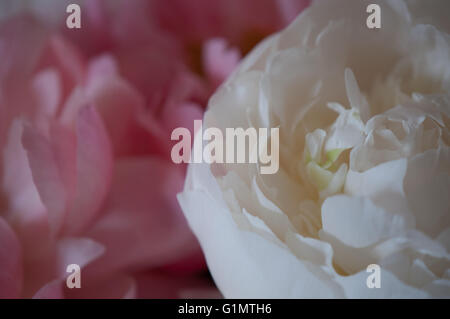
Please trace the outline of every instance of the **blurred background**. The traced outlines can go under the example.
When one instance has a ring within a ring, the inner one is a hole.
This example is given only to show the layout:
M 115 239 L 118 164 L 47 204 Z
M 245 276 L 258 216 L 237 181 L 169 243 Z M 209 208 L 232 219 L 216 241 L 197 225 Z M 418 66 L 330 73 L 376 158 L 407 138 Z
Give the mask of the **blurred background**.
M 209 274 L 199 245 L 190 231 L 176 200 L 176 194 L 183 188 L 186 166 L 173 164 L 170 158 L 172 130 L 177 127 L 193 128 L 193 119 L 201 119 L 210 96 L 252 48 L 264 38 L 286 26 L 309 4 L 303 0 L 91 0 L 82 1 L 50 0 L 0 0 L 0 187 L 0 298 L 139 298 L 220 297 Z M 81 288 L 67 289 L 67 266 L 71 264 L 79 265 L 81 270 Z M 67 28 L 67 6 L 72 3 L 80 5 L 81 28 Z

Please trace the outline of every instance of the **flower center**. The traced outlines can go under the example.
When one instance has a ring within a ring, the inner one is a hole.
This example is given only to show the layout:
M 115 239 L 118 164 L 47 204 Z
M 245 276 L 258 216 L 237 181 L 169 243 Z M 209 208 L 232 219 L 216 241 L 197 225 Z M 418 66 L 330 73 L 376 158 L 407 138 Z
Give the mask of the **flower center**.
M 303 157 L 299 168 L 300 174 L 305 180 L 315 188 L 321 200 L 329 196 L 341 192 L 344 185 L 348 169 L 348 158 L 344 155 L 349 153 L 347 151 L 360 144 L 364 141 L 364 125 L 359 115 L 359 111 L 355 109 L 346 109 L 342 106 L 336 103 L 329 103 L 329 107 L 334 110 L 339 114 L 334 123 L 326 130 L 318 129 L 306 135 Z
M 319 136 L 327 137 L 323 133 L 327 134 L 321 130 L 317 130 L 312 133 L 309 133 L 305 139 L 314 141 L 306 144 L 300 170 L 304 170 L 301 174 L 305 176 L 307 181 L 316 189 L 321 199 L 328 197 L 341 191 L 344 184 L 348 168 L 347 164 L 340 158 L 345 149 L 341 148 L 337 148 L 326 151 L 323 148 L 323 141 L 318 141 L 315 139 Z M 311 145 L 310 143 L 320 143 Z

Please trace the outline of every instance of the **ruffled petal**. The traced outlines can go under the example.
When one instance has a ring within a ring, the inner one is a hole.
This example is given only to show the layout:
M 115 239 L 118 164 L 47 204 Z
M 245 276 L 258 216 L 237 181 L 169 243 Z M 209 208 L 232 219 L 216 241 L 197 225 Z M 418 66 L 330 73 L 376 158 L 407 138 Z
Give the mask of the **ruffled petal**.
M 23 128 L 22 142 L 27 153 L 28 159 L 32 174 L 34 183 L 39 193 L 40 197 L 48 212 L 49 223 L 53 234 L 57 234 L 61 228 L 64 220 L 67 202 L 69 196 L 63 178 L 59 169 L 61 166 L 58 160 L 55 150 L 52 146 L 51 142 L 42 131 L 28 125 Z
M 376 206 L 370 199 L 363 197 L 352 197 L 344 195 L 339 195 L 327 198 L 322 206 L 322 219 L 323 231 L 334 236 L 347 245 L 357 248 L 368 246 L 381 240 L 387 238 L 400 235 L 406 231 L 405 219 L 401 216 L 388 213 L 381 208 Z
M 273 298 L 326 297 L 339 296 L 339 293 L 331 281 L 323 280 L 325 274 L 318 270 L 310 268 L 304 263 L 299 260 L 284 246 L 269 240 L 256 233 L 239 229 L 222 199 L 220 192 L 215 198 L 210 195 L 216 192 L 217 184 L 208 167 L 203 164 L 196 164 L 189 167 L 191 178 L 188 178 L 189 183 L 195 183 L 194 190 L 187 183 L 183 193 L 179 194 L 178 198 L 191 227 L 198 237 L 203 249 L 209 267 L 217 285 L 225 297 L 230 296 L 237 298 Z M 210 188 L 207 184 L 212 184 Z
M 450 188 L 450 147 L 442 148 L 428 151 L 413 158 L 408 163 L 408 168 L 405 178 L 405 194 L 410 208 L 416 218 L 416 225 L 418 229 L 433 237 L 438 236 L 441 232 L 447 228 L 450 223 L 450 198 L 447 193 Z
M 68 213 L 65 220 L 65 231 L 69 234 L 77 233 L 86 228 L 99 212 L 105 198 L 108 193 L 111 181 L 113 160 L 111 146 L 108 134 L 99 115 L 93 107 L 87 107 L 80 111 L 79 117 L 77 123 L 77 152 L 76 156 L 77 160 L 76 169 L 77 173 L 76 192 L 71 210 Z

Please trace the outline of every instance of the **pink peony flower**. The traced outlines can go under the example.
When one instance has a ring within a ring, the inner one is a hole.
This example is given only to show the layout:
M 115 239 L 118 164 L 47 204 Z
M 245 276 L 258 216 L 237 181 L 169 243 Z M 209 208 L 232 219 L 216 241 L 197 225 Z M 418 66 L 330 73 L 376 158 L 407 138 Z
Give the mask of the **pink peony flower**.
M 81 297 L 88 298 L 218 296 L 208 279 L 201 275 L 205 265 L 200 249 L 181 212 L 175 196 L 182 188 L 186 168 L 170 161 L 170 133 L 174 127 L 192 128 L 193 119 L 200 119 L 209 95 L 228 75 L 253 43 L 252 34 L 264 36 L 279 29 L 306 5 L 306 1 L 275 0 L 255 1 L 197 1 L 189 4 L 185 1 L 126 1 L 110 2 L 93 0 L 81 3 L 83 12 L 82 29 L 69 31 L 55 16 L 66 16 L 52 7 L 57 1 L 27 2 L 29 14 L 22 12 L 1 22 L 0 31 L 0 160 L 0 298 L 32 297 L 39 298 Z M 81 268 L 81 289 L 66 288 L 66 266 L 77 263 Z

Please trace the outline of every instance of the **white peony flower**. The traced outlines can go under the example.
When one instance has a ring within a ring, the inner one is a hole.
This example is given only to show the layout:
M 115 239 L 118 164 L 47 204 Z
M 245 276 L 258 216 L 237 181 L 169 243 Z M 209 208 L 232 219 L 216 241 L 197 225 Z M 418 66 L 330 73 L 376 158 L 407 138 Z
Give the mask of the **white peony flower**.
M 405 298 L 450 297 L 450 40 L 448 24 L 449 1 L 381 1 L 382 27 L 376 31 L 366 28 L 366 1 L 321 1 L 317 0 L 286 30 L 265 40 L 243 62 L 239 68 L 211 99 L 203 127 L 280 127 L 280 169 L 275 175 L 261 175 L 256 164 L 191 164 L 183 193 L 178 196 L 191 227 L 202 245 L 212 276 L 225 297 L 274 298 Z M 373 263 L 380 266 L 380 288 L 368 288 L 366 268 Z

